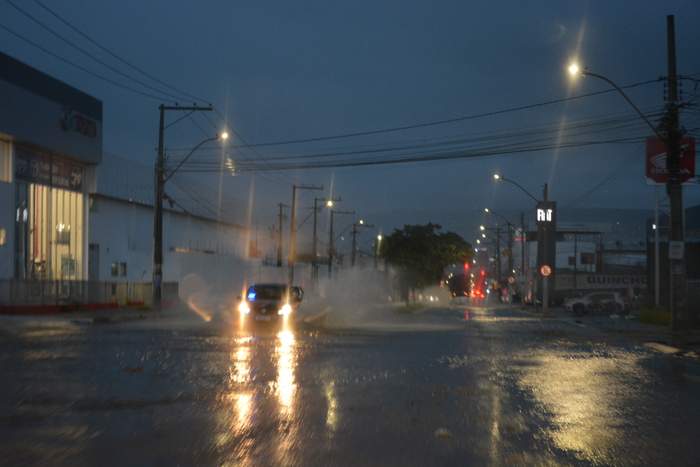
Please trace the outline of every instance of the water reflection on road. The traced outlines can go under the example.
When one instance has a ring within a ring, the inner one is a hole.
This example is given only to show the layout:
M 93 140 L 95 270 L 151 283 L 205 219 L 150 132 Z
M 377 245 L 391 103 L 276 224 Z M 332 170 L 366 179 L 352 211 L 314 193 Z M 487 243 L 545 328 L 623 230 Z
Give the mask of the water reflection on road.
M 639 390 L 648 383 L 648 376 L 639 363 L 640 356 L 629 352 L 612 352 L 597 349 L 592 352 L 562 351 L 552 351 L 529 357 L 535 362 L 521 375 L 520 384 L 534 395 L 536 399 L 552 417 L 553 426 L 548 434 L 558 448 L 574 453 L 580 459 L 597 464 L 614 464 L 625 443 L 629 441 L 630 421 L 635 419 L 635 413 L 625 413 L 631 408 L 645 405 Z
M 230 339 L 227 383 L 219 398 L 218 412 L 219 428 L 215 443 L 225 458 L 237 465 L 253 465 L 260 443 L 256 439 L 263 438 L 267 446 L 277 446 L 273 454 L 275 463 L 288 463 L 297 439 L 299 420 L 295 409 L 297 388 L 296 373 L 298 362 L 298 345 L 294 330 L 284 322 L 279 329 L 251 329 L 242 322 L 238 322 L 236 335 Z

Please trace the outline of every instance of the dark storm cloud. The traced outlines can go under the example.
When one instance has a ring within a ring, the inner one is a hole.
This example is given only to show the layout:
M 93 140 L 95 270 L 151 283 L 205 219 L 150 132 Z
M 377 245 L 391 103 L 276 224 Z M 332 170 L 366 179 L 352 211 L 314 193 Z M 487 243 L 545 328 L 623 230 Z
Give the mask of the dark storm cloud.
M 565 63 L 577 49 L 586 64 L 623 84 L 665 75 L 665 14 L 677 14 L 679 67 L 682 73 L 700 72 L 700 59 L 696 53 L 700 7 L 694 2 L 580 2 L 493 2 L 486 4 L 467 2 L 196 2 L 156 1 L 91 2 L 67 1 L 52 6 L 98 40 L 158 76 L 198 95 L 208 96 L 249 141 L 271 141 L 364 130 L 448 118 L 604 89 L 604 84 L 587 80 L 572 87 L 563 72 Z M 493 187 L 488 174 L 500 169 L 536 192 L 549 179 L 555 199 L 576 200 L 605 178 L 608 182 L 585 198 L 588 206 L 650 207 L 654 192 L 642 180 L 643 145 L 617 145 L 440 163 L 288 173 L 276 178 L 260 178 L 256 186 L 257 211 L 273 214 L 275 202 L 289 198 L 291 180 L 330 184 L 358 211 L 385 212 L 400 209 L 434 212 L 438 222 L 443 208 L 470 210 L 486 204 L 505 208 L 529 206 L 528 200 L 507 186 Z M 154 155 L 158 104 L 123 93 L 3 35 L 3 50 L 94 94 L 105 102 L 105 149 L 149 163 Z M 337 140 L 321 145 L 300 145 L 259 151 L 268 156 L 459 134 L 476 134 L 544 125 L 628 111 L 623 100 L 612 93 L 557 106 L 376 138 Z M 2 21 L 47 44 L 66 56 L 81 58 L 1 2 Z M 659 84 L 629 91 L 632 98 L 644 109 L 662 104 L 663 90 Z M 194 145 L 203 135 L 186 121 L 168 134 L 169 145 Z M 246 194 L 249 185 L 243 176 L 227 180 L 227 193 Z M 700 200 L 697 186 L 687 189 L 688 205 Z M 49 20 L 29 1 L 22 5 Z

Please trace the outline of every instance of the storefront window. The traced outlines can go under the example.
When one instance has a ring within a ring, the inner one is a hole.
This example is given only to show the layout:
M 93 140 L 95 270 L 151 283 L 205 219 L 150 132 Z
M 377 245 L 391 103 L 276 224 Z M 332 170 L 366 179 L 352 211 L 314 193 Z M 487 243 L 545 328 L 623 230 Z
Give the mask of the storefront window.
M 11 176 L 12 172 L 11 155 L 11 146 L 9 142 L 4 140 L 0 139 L 0 182 L 6 182 L 8 183 L 12 181 L 12 177 Z
M 32 147 L 14 146 L 15 162 L 14 167 L 16 191 L 16 213 L 15 217 L 16 249 L 15 277 L 22 279 L 47 280 L 83 280 L 86 274 L 83 270 L 85 219 L 84 196 L 82 192 L 84 170 L 82 166 L 67 159 L 53 155 Z
M 30 183 L 18 183 L 18 201 L 16 218 L 18 238 L 19 277 L 42 280 L 78 280 L 83 278 L 83 221 L 84 197 L 82 193 Z

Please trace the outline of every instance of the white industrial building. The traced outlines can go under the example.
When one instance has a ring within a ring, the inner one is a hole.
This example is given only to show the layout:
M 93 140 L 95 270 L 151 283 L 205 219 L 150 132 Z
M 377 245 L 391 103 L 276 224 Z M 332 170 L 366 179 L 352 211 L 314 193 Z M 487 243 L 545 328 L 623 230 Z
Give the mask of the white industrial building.
M 153 231 L 153 167 L 135 164 L 126 168 L 127 160 L 102 153 L 102 102 L 11 57 L 0 53 L 0 167 L 0 307 L 15 307 L 23 305 L 96 304 L 147 300 L 152 273 Z M 196 277 L 213 287 L 236 287 L 261 267 L 258 259 L 252 259 L 249 229 L 236 223 L 219 220 L 180 206 L 173 206 L 164 213 L 164 283 L 180 283 L 187 278 Z M 129 296 L 140 287 L 139 297 Z M 137 184 L 128 184 L 129 179 L 139 179 Z M 115 185 L 115 178 L 126 182 Z

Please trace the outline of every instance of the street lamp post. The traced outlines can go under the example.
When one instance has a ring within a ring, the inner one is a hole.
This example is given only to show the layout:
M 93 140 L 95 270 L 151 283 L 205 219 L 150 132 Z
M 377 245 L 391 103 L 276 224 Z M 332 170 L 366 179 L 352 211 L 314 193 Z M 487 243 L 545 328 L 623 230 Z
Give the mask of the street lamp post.
M 508 270 L 510 275 L 513 268 L 513 237 L 515 233 L 515 225 L 508 220 L 507 218 L 488 208 L 484 208 L 484 212 L 487 214 L 493 215 L 501 219 L 505 222 L 507 227 L 508 249 Z M 502 280 L 500 257 L 500 235 L 501 233 L 499 224 L 496 227 L 496 244 L 498 263 L 497 261 L 498 281 Z M 481 230 L 486 230 L 487 228 L 483 226 L 479 226 Z
M 332 277 L 332 271 L 334 248 L 334 218 L 336 214 L 341 215 L 354 215 L 356 211 L 347 211 L 331 210 L 330 215 L 329 237 L 328 258 L 328 276 L 330 280 Z
M 290 221 L 290 240 L 288 261 L 289 275 L 289 286 L 293 285 L 294 277 L 294 267 L 296 259 L 296 235 L 297 231 L 296 222 L 296 206 L 297 190 L 323 190 L 323 186 L 303 185 L 293 185 L 293 190 L 291 210 Z
M 553 283 L 555 279 L 556 253 L 556 227 L 551 218 L 542 223 L 538 217 L 537 224 L 538 228 L 537 233 L 538 237 L 538 276 L 543 280 L 543 288 L 551 280 Z M 546 207 L 549 202 L 548 184 L 545 183 L 543 189 L 543 199 L 541 201 L 517 182 L 498 173 L 493 174 L 494 181 L 499 182 L 507 182 L 517 187 L 537 204 L 539 213 L 539 206 Z M 544 263 L 551 268 L 551 272 L 546 276 L 541 276 L 539 269 Z M 548 308 L 548 303 L 543 303 L 546 312 Z M 524 252 L 521 259 L 524 264 Z M 525 242 L 521 243 L 524 249 Z M 521 224 L 525 223 L 521 218 Z
M 318 280 L 318 263 L 317 259 L 318 255 L 318 251 L 317 216 L 319 209 L 318 202 L 322 201 L 327 208 L 332 209 L 335 203 L 341 201 L 341 197 L 333 198 L 323 198 L 314 197 L 313 218 L 313 247 L 312 270 L 312 281 Z
M 666 187 L 670 203 L 670 229 L 669 242 L 675 242 L 681 246 L 679 258 L 669 258 L 669 277 L 670 281 L 669 292 L 669 301 L 671 313 L 671 330 L 675 332 L 680 330 L 682 315 L 685 315 L 686 301 L 685 252 L 683 246 L 684 237 L 683 224 L 683 201 L 681 171 L 680 163 L 682 134 L 679 126 L 678 81 L 675 40 L 675 21 L 673 15 L 667 15 L 667 75 L 668 91 L 666 115 L 664 119 L 665 125 L 665 131 L 661 131 L 647 118 L 618 85 L 608 78 L 600 74 L 582 68 L 576 63 L 569 64 L 568 73 L 573 77 L 588 76 L 602 80 L 614 88 L 636 112 L 639 116 L 651 129 L 656 136 L 666 145 L 668 181 Z
M 370 224 L 366 224 L 362 218 L 357 223 L 353 223 L 352 228 L 352 243 L 351 262 L 351 266 L 354 267 L 356 262 L 357 242 L 358 229 L 361 227 L 368 228 L 375 227 Z
M 155 310 L 160 309 L 162 297 L 163 263 L 163 200 L 165 196 L 165 182 L 178 170 L 179 166 L 166 177 L 165 158 L 165 116 L 167 111 L 184 111 L 188 112 L 203 111 L 212 111 L 214 107 L 208 106 L 168 106 L 160 104 L 159 109 L 159 124 L 157 156 L 154 177 L 154 214 L 153 231 L 154 239 L 152 281 L 152 305 Z M 199 146 L 212 139 L 208 139 L 197 145 L 185 159 L 187 159 Z M 228 139 L 228 134 L 224 132 L 220 137 L 224 139 L 224 133 Z

